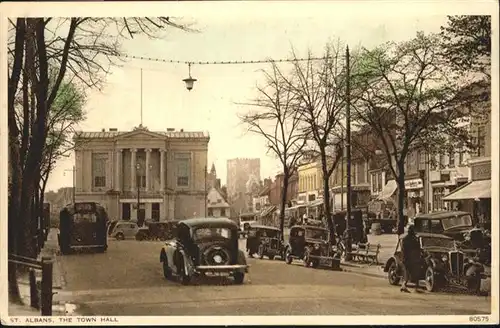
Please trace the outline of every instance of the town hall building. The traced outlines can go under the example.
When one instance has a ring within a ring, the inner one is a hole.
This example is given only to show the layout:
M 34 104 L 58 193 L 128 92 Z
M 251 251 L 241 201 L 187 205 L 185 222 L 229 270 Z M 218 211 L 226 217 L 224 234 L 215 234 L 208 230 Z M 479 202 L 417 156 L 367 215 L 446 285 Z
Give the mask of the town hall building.
M 154 132 L 141 125 L 131 131 L 103 130 L 99 132 L 77 132 L 74 137 L 75 147 L 75 197 L 77 202 L 93 201 L 99 203 L 105 207 L 111 220 L 135 220 L 139 218 L 156 221 L 162 221 L 203 216 L 205 212 L 205 199 L 206 195 L 205 180 L 209 134 L 205 132 L 189 132 L 181 130 L 167 129 L 166 131 Z

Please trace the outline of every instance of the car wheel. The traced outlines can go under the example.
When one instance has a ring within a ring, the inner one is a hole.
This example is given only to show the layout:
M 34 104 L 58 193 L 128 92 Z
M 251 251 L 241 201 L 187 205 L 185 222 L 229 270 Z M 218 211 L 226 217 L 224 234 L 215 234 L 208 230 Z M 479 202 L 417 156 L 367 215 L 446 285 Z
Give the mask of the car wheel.
M 430 266 L 426 268 L 425 277 L 425 284 L 427 291 L 432 292 L 434 292 L 438 290 L 439 286 L 439 278 L 436 274 L 435 270 L 431 267 Z
M 306 250 L 303 257 L 303 263 L 305 267 L 309 267 L 310 265 L 310 263 L 309 250 Z
M 285 263 L 287 264 L 291 264 L 293 259 L 291 255 L 291 253 L 290 249 L 287 249 L 285 252 Z
M 467 280 L 467 288 L 470 293 L 476 294 L 480 294 L 481 286 L 481 277 L 477 275 L 474 275 Z
M 317 259 L 313 259 L 315 260 L 311 260 L 311 266 L 312 268 L 316 268 L 319 267 L 319 260 Z
M 116 239 L 119 240 L 124 240 L 125 238 L 124 234 L 122 233 L 117 233 L 115 236 Z
M 179 264 L 181 267 L 180 273 L 181 283 L 184 285 L 188 285 L 191 281 L 191 277 L 185 270 L 183 261 L 182 260 L 180 264 Z
M 241 272 L 236 272 L 233 274 L 234 282 L 237 284 L 242 284 L 244 281 L 245 274 Z
M 162 261 L 163 267 L 163 272 L 165 279 L 170 280 L 172 279 L 172 272 L 168 264 L 167 260 L 166 259 L 163 263 Z
M 397 265 L 395 261 L 393 261 L 390 266 L 388 272 L 388 279 L 390 284 L 393 285 L 398 285 L 400 281 L 400 277 L 398 275 L 398 270 Z
M 264 255 L 264 249 L 263 245 L 259 245 L 258 250 L 258 255 L 259 259 L 263 259 Z

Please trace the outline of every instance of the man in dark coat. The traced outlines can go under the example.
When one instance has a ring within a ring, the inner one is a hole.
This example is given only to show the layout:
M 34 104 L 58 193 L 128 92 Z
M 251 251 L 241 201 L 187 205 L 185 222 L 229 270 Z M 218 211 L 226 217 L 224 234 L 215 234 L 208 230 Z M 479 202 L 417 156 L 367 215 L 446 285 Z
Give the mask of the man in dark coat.
M 413 226 L 409 226 L 408 231 L 406 235 L 402 237 L 401 241 L 404 269 L 404 280 L 400 291 L 409 293 L 407 286 L 408 281 L 415 281 L 415 289 L 418 293 L 419 283 L 419 275 L 421 260 L 421 249 L 419 240 L 415 233 Z

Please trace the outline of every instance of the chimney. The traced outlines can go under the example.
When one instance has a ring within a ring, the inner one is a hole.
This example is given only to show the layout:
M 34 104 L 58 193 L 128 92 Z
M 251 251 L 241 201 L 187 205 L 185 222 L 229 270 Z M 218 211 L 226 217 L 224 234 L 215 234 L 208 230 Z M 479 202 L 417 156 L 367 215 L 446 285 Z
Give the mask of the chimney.
M 101 132 L 105 132 L 105 128 L 102 128 Z
M 117 132 L 118 131 L 117 128 L 109 128 L 109 131 L 112 132 Z
M 180 129 L 180 132 L 184 132 L 184 130 L 182 129 Z
M 167 128 L 167 132 L 174 132 L 175 130 L 175 128 Z

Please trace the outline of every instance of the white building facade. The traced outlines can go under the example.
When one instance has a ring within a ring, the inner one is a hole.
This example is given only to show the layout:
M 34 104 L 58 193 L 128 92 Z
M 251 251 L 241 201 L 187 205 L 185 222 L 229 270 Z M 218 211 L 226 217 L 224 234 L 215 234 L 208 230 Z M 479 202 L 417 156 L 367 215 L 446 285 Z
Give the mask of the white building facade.
M 75 185 L 77 202 L 92 201 L 101 203 L 106 209 L 111 220 L 121 219 L 128 220 L 135 220 L 141 217 L 147 220 L 162 221 L 202 216 L 205 211 L 206 190 L 205 185 L 209 134 L 204 132 L 187 132 L 170 130 L 159 132 L 153 132 L 140 125 L 132 131 L 124 132 L 114 129 L 98 132 L 79 132 L 75 134 Z

